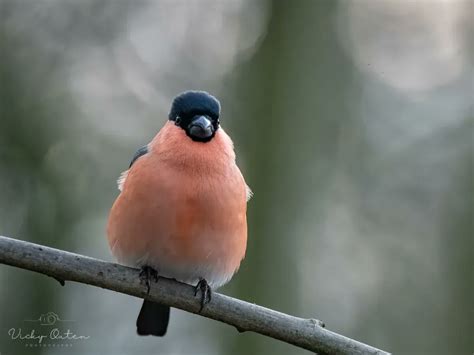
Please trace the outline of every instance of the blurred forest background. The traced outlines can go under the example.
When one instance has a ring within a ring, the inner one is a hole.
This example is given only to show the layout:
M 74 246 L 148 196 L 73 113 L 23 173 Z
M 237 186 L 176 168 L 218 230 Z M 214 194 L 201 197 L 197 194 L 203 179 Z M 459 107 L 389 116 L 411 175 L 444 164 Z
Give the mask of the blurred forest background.
M 241 168 L 255 194 L 249 205 L 249 242 L 247 256 L 238 274 L 221 292 L 294 315 L 323 319 L 330 329 L 397 354 L 471 354 L 474 349 L 473 206 L 473 1 L 382 1 L 346 0 L 250 1 L 0 0 L 0 234 L 112 261 L 105 237 L 105 224 L 110 206 L 118 193 L 115 180 L 127 166 L 136 149 L 149 141 L 165 122 L 172 97 L 186 89 L 204 89 L 219 97 L 223 106 L 221 123 L 234 140 Z M 0 265 L 0 354 L 306 354 L 304 350 L 251 333 L 238 334 L 232 327 L 173 309 L 168 335 L 162 339 L 135 336 L 135 320 L 141 303 L 139 299 L 71 282 L 62 288 L 55 280 L 33 273 Z M 68 348 L 28 348 L 8 337 L 7 330 L 50 311 L 74 322 L 75 333 L 91 337 Z

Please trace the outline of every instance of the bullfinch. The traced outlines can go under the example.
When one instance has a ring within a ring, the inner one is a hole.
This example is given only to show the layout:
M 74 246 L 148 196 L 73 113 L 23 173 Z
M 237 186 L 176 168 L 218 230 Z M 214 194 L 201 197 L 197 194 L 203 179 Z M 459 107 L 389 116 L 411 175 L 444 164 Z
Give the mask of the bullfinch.
M 227 283 L 238 269 L 246 251 L 247 235 L 246 209 L 251 193 L 236 163 L 232 140 L 220 126 L 220 103 L 214 96 L 202 91 L 187 91 L 177 96 L 173 101 L 167 121 L 151 142 L 137 151 L 133 157 L 128 170 L 122 173 L 118 181 L 119 194 L 110 211 L 107 228 L 108 241 L 112 253 L 120 263 L 141 268 L 148 286 L 151 275 L 170 278 L 193 285 L 202 292 L 201 306 L 210 301 L 211 291 Z M 164 336 L 168 327 L 170 308 L 164 305 L 144 300 L 136 323 L 138 335 Z

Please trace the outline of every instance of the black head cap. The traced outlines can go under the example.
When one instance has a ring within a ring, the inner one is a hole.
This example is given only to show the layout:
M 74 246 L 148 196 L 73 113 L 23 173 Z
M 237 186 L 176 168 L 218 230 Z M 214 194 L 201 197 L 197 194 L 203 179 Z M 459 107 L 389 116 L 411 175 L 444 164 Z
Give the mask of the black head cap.
M 204 91 L 187 91 L 180 94 L 174 98 L 169 115 L 169 120 L 175 121 L 176 117 L 180 117 L 183 118 L 187 116 L 194 116 L 198 114 L 207 115 L 215 119 L 219 118 L 220 112 L 220 103 L 215 97 Z
M 176 125 L 185 130 L 187 135 L 193 140 L 203 142 L 208 142 L 214 137 L 215 133 L 219 127 L 220 103 L 215 97 L 204 91 L 187 91 L 177 96 L 173 101 L 169 116 L 169 120 L 174 121 Z

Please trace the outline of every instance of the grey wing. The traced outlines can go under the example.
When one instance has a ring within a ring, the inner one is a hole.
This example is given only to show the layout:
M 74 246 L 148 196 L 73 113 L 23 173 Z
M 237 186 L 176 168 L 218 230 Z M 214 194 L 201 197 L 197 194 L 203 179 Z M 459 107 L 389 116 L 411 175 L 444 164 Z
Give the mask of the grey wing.
M 142 156 L 148 153 L 149 152 L 148 145 L 147 145 L 138 149 L 134 155 L 130 163 L 129 168 L 130 170 L 130 168 L 137 159 Z
M 117 181 L 118 187 L 118 188 L 121 192 L 123 188 L 123 186 L 127 178 L 129 170 L 137 159 L 138 159 L 149 152 L 148 145 L 147 145 L 138 149 L 134 155 L 130 163 L 129 168 L 129 169 L 123 172 L 122 172 Z

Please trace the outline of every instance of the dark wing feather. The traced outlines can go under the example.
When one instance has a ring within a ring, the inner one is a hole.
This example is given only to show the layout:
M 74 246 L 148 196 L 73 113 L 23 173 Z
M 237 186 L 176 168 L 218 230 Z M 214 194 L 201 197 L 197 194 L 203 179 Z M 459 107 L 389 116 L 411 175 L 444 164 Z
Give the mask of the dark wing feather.
M 148 153 L 148 146 L 146 145 L 137 150 L 137 151 L 134 155 L 130 163 L 129 168 L 130 168 L 137 159 L 142 156 Z
M 144 146 L 137 150 L 132 159 L 129 166 L 129 169 L 123 172 L 122 172 L 117 181 L 118 187 L 119 190 L 122 191 L 123 186 L 128 175 L 129 170 L 137 159 L 138 159 L 149 152 L 148 147 L 149 146 Z

